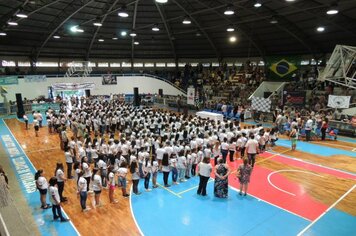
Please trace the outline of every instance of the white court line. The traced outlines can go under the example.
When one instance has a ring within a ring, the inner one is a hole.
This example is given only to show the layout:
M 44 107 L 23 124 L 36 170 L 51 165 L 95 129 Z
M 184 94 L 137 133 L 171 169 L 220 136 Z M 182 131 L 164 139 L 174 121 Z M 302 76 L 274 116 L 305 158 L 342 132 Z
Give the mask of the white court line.
M 356 152 L 356 148 L 355 148 L 351 150 L 353 151 L 351 152 Z
M 310 220 L 302 216 L 288 210 L 274 204 L 260 198 L 256 196 L 249 193 L 248 194 L 248 195 L 260 201 L 262 201 L 266 203 L 282 210 L 299 217 L 305 220 L 310 222 Z M 228 187 L 239 193 L 240 191 L 234 187 L 230 186 Z
M 297 235 L 297 236 L 301 236 L 302 235 L 308 230 L 318 221 L 329 211 L 334 207 L 342 200 L 351 192 L 355 189 L 356 185 L 356 184 L 351 188 L 342 196 L 335 202 L 325 211 L 316 219 L 312 222 L 305 228 L 300 232 Z
M 136 220 L 135 216 L 133 212 L 132 206 L 132 202 L 131 200 L 133 191 L 132 193 L 132 186 L 131 184 L 130 193 L 129 199 L 130 203 L 130 208 L 131 214 L 136 226 L 138 229 L 141 235 L 144 236 L 144 235 L 140 227 L 139 226 L 139 225 Z
M 7 125 L 5 121 L 4 120 L 3 118 L 2 120 L 3 122 L 11 134 L 13 138 L 18 145 L 22 151 L 24 155 L 28 160 L 29 162 L 32 166 L 35 171 L 37 171 L 37 170 L 31 161 L 26 154 L 26 153 L 14 135 L 11 130 Z M 70 219 L 69 223 L 71 224 L 75 231 L 76 231 L 77 235 L 81 235 L 78 231 L 76 227 L 74 225 L 72 221 Z M 64 209 L 65 208 L 62 208 L 62 212 L 63 212 L 66 218 L 69 218 Z
M 330 167 L 325 166 L 308 161 L 300 159 L 295 157 L 289 156 L 283 154 L 279 154 L 277 153 L 279 152 L 271 151 L 265 151 L 272 154 L 278 154 L 278 156 L 285 157 L 283 158 L 291 159 L 308 164 L 316 166 L 327 169 L 332 170 L 346 174 L 350 174 L 351 175 L 356 176 L 356 174 L 354 173 L 349 172 L 338 169 L 337 169 Z
M 271 180 L 270 181 L 271 176 L 277 173 L 284 172 L 299 172 L 313 175 L 323 178 L 324 176 L 319 175 L 312 172 L 299 170 L 293 169 L 283 169 L 285 170 L 281 170 L 275 171 L 270 173 L 267 178 L 270 185 L 277 189 L 278 190 L 287 194 L 291 195 L 295 197 L 296 195 L 296 194 L 289 192 L 280 188 L 273 184 Z

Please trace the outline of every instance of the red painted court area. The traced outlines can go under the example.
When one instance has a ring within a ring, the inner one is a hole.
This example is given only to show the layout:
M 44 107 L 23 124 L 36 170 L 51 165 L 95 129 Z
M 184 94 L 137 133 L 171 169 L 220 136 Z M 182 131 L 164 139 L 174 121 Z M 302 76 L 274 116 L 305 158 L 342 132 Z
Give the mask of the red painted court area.
M 292 181 L 282 175 L 283 172 L 296 172 L 300 173 L 301 178 L 307 178 L 312 175 L 323 178 L 322 174 L 329 174 L 339 178 L 356 179 L 356 176 L 340 171 L 290 158 L 280 155 L 266 152 L 259 155 L 259 161 L 264 160 L 260 158 L 270 158 L 270 161 L 273 161 L 281 163 L 285 165 L 285 169 L 275 171 L 258 166 L 258 162 L 255 166 L 251 176 L 251 184 L 249 185 L 248 194 L 252 195 L 258 198 L 283 209 L 308 220 L 312 221 L 319 217 L 329 206 L 322 203 L 313 198 L 307 193 L 302 185 Z M 239 186 L 240 186 L 235 174 L 231 174 L 229 177 L 229 185 L 239 190 Z M 229 163 L 232 170 L 236 170 L 237 166 L 241 163 L 241 159 L 236 163 Z

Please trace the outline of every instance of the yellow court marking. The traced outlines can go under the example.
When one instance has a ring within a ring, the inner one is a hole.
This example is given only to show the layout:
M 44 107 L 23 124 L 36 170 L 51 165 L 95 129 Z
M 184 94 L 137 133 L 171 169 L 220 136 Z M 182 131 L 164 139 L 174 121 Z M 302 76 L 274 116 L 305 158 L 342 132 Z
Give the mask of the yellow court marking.
M 174 195 L 180 198 L 181 198 L 183 197 L 173 191 L 157 183 L 158 186 L 164 189 Z
M 178 195 L 180 195 L 187 192 L 195 189 L 199 187 L 200 186 L 196 186 L 192 187 L 183 191 L 179 192 Z M 207 182 L 209 183 L 215 180 L 213 179 L 211 179 Z

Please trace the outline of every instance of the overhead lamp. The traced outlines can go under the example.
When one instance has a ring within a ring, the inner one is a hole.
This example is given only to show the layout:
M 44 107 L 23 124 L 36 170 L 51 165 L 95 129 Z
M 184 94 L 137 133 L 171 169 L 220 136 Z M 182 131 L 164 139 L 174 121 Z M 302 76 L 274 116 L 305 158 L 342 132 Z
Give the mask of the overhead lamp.
M 126 5 L 122 6 L 118 13 L 118 17 L 119 16 L 123 18 L 125 18 L 129 16 L 128 12 L 126 10 L 126 6 L 124 6 Z
M 316 30 L 319 32 L 324 32 L 325 31 L 325 27 L 321 26 L 319 26 L 319 28 L 318 26 Z
M 231 15 L 235 14 L 234 9 L 233 11 L 232 5 L 229 5 L 224 12 L 225 15 Z
M 254 5 L 255 8 L 258 8 L 262 6 L 262 3 L 260 1 L 256 1 L 256 3 Z
M 198 30 L 198 32 L 196 32 L 196 36 L 199 37 L 201 36 L 201 34 Z
M 100 22 L 100 18 L 96 18 L 96 19 L 93 23 L 94 26 L 101 27 L 102 25 L 101 20 Z
M 2 31 L 0 31 L 0 36 L 6 36 L 8 34 L 6 32 Z
M 54 35 L 53 38 L 55 39 L 59 39 L 62 38 L 58 35 Z
M 121 31 L 120 35 L 121 33 L 121 36 L 125 37 L 127 34 L 127 32 L 125 31 Z
M 70 29 L 72 32 L 77 33 L 77 32 L 82 33 L 84 32 L 84 30 L 80 28 L 79 27 L 77 24 L 76 26 L 72 26 Z
M 229 41 L 233 43 L 237 41 L 235 40 L 237 40 L 235 36 L 231 36 L 229 39 Z
M 24 11 L 18 11 L 20 12 L 16 13 L 16 17 L 21 18 L 28 18 L 28 17 L 27 13 L 26 15 Z
M 191 24 L 191 20 L 187 17 L 185 17 L 182 22 L 184 24 Z
M 139 45 L 139 42 L 137 41 L 134 42 L 135 45 Z
M 104 42 L 104 39 L 101 38 L 97 40 L 100 42 Z
M 169 1 L 167 0 L 155 0 L 155 2 L 160 3 L 167 3 Z
M 132 37 L 136 37 L 137 35 L 135 31 L 132 31 L 129 35 Z
M 336 4 L 332 4 L 328 9 L 326 13 L 326 14 L 331 15 L 339 14 L 337 13 L 339 12 L 337 7 L 339 6 Z
M 277 24 L 278 22 L 277 18 L 276 17 L 272 17 L 270 21 L 271 24 Z
M 12 26 L 16 26 L 19 24 L 17 22 L 11 19 L 7 22 L 8 25 Z
M 231 26 L 230 25 L 227 29 L 226 28 L 227 32 L 234 32 L 236 30 Z
M 160 30 L 158 26 L 156 24 L 152 27 L 152 31 L 156 31 L 156 32 Z
M 296 0 L 284 0 L 287 2 L 294 2 Z
M 111 38 L 114 40 L 118 40 L 118 38 L 116 37 Z

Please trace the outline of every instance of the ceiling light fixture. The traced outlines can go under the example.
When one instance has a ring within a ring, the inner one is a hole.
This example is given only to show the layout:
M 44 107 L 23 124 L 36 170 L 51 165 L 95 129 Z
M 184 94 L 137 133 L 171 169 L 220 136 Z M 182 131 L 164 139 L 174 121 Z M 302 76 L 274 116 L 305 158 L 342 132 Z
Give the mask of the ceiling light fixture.
M 135 41 L 134 43 L 135 45 L 139 45 L 139 42 Z
M 6 32 L 0 31 L 0 36 L 6 36 L 8 34 Z
M 53 38 L 55 39 L 59 39 L 62 38 L 58 35 L 54 35 Z
M 186 24 L 191 24 L 191 20 L 187 17 L 185 17 L 182 22 L 182 23 L 188 25 Z
M 20 11 L 17 13 L 16 12 L 16 17 L 21 18 L 28 18 L 28 15 L 26 14 L 24 13 L 26 12 Z
M 262 6 L 262 3 L 259 1 L 257 1 L 254 5 L 255 8 L 258 8 Z
M 72 32 L 77 33 L 82 33 L 85 31 L 83 29 L 79 28 L 79 27 L 77 24 L 76 26 L 72 26 L 70 29 Z
M 136 37 L 137 35 L 135 31 L 132 31 L 129 35 L 132 37 Z
M 101 38 L 97 40 L 100 42 L 104 42 L 104 39 Z
M 167 3 L 169 1 L 167 0 L 155 0 L 155 2 L 160 3 Z
M 228 6 L 224 12 L 225 15 L 234 15 L 235 13 L 232 7 L 233 7 L 231 4 L 229 5 Z
M 123 18 L 125 18 L 129 16 L 128 12 L 126 11 L 126 7 L 124 4 L 119 11 L 118 13 L 118 17 L 119 16 Z
M 8 25 L 12 26 L 16 26 L 19 24 L 17 22 L 11 19 L 7 22 Z
M 234 32 L 236 30 L 231 26 L 230 25 L 227 29 L 226 28 L 227 32 Z
M 278 22 L 277 18 L 276 17 L 272 17 L 270 21 L 271 24 L 277 24 Z
M 229 39 L 229 41 L 233 43 L 237 41 L 235 40 L 237 40 L 235 36 L 231 36 Z
M 339 10 L 338 12 L 338 6 L 335 2 L 335 4 L 332 4 L 328 9 L 326 13 L 326 14 L 331 15 L 333 15 L 338 14 Z
M 121 36 L 125 37 L 127 34 L 127 32 L 125 31 L 121 31 L 120 35 L 121 33 Z
M 156 31 L 156 32 L 160 30 L 158 26 L 156 24 L 152 27 L 152 31 Z
M 94 22 L 93 25 L 99 27 L 103 26 L 102 25 L 102 23 L 98 22 Z
M 196 32 L 196 36 L 199 37 L 201 36 L 201 33 L 200 32 Z
M 319 26 L 319 28 L 318 26 L 316 30 L 319 32 L 324 32 L 325 31 L 325 27 L 321 26 Z
M 114 40 L 118 40 L 118 38 L 116 37 L 111 38 Z
M 296 0 L 286 0 L 286 2 L 294 2 Z

